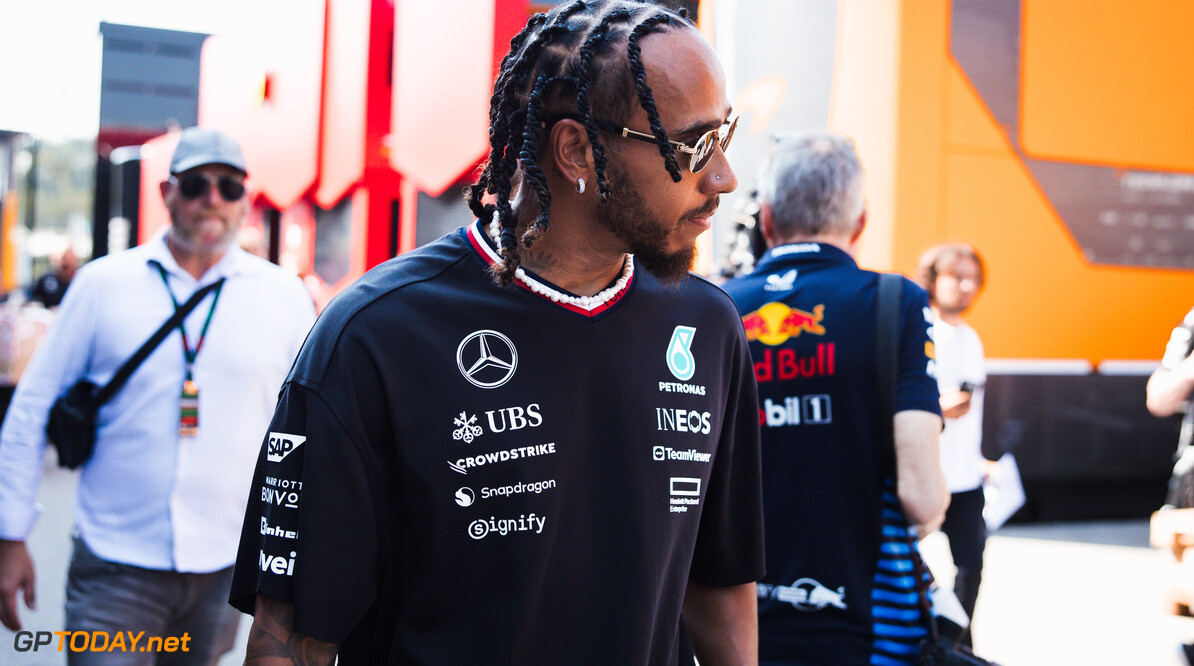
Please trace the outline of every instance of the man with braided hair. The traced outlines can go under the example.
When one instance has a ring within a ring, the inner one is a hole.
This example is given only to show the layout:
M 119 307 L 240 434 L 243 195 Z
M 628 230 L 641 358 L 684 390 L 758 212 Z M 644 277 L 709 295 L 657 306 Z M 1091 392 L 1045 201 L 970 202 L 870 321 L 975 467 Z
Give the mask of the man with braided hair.
M 756 388 L 744 332 L 728 296 L 690 271 L 696 237 L 706 229 L 720 197 L 738 184 L 724 156 L 734 127 L 720 64 L 688 18 L 651 4 L 619 0 L 568 3 L 534 17 L 512 43 L 494 87 L 490 118 L 491 156 L 468 198 L 477 221 L 371 271 L 329 305 L 312 331 L 286 384 L 259 459 L 231 596 L 232 604 L 255 615 L 247 659 L 348 664 L 674 664 L 680 660 L 685 629 L 703 665 L 755 663 L 757 647 L 755 584 L 763 569 Z

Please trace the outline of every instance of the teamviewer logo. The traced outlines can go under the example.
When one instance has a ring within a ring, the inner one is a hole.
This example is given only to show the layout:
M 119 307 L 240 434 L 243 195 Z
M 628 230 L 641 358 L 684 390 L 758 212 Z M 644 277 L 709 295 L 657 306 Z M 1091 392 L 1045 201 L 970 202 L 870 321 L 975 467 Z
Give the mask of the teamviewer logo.
M 653 449 L 653 460 L 657 461 L 661 461 L 665 460 L 666 456 L 666 451 L 665 447 L 661 446 L 654 446 Z

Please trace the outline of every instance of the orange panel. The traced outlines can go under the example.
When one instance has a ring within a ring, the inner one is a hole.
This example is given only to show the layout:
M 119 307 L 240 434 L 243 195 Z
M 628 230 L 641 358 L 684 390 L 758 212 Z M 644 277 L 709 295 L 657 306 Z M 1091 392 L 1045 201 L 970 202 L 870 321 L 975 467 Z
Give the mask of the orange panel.
M 1157 359 L 1170 328 L 1181 318 L 1194 292 L 1194 275 L 1181 271 L 1094 266 L 1087 263 L 1022 162 L 1009 146 L 997 151 L 986 141 L 999 128 L 956 69 L 951 67 L 951 93 L 956 102 L 951 107 L 950 127 L 971 128 L 983 150 L 954 147 L 947 149 L 943 184 L 946 194 L 947 237 L 974 243 L 987 262 L 988 282 L 967 320 L 982 334 L 988 358 L 1080 358 L 1096 363 L 1108 359 Z
M 1067 2 L 1052 0 L 1027 0 L 1023 3 L 1022 56 L 1021 142 L 1024 151 L 1035 158 L 1194 172 L 1194 123 L 1190 123 L 1190 109 L 1194 107 L 1194 11 L 1194 3 L 1169 0 L 1086 0 Z

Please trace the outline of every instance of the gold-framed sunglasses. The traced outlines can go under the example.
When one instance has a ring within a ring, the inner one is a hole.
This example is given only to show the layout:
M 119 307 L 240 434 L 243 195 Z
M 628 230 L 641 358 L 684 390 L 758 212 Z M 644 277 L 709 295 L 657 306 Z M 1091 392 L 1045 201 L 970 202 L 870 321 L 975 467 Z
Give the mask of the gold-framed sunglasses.
M 714 147 L 720 145 L 721 150 L 725 152 L 733 137 L 738 121 L 738 114 L 733 114 L 719 127 L 703 134 L 691 144 L 687 144 L 675 141 L 669 139 L 669 143 L 677 150 L 689 155 L 689 169 L 691 173 L 696 174 L 703 170 L 709 163 L 714 153 Z M 620 136 L 651 143 L 657 143 L 654 135 L 618 126 L 598 120 L 595 124 L 602 129 L 620 134 Z

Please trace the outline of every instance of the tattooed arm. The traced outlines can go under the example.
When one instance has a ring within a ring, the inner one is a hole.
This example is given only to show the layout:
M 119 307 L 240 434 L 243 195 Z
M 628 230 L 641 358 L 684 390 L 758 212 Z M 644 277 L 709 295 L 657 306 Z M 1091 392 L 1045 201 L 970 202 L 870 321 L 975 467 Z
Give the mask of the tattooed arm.
M 333 665 L 339 645 L 319 641 L 293 633 L 293 607 L 291 603 L 279 601 L 259 594 L 256 599 L 255 614 L 248 641 L 245 666 L 284 666 L 290 664 L 297 666 Z

